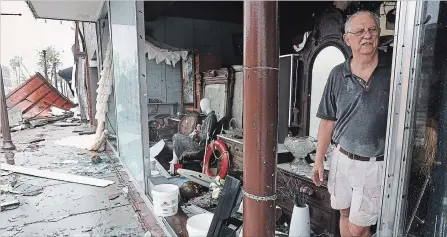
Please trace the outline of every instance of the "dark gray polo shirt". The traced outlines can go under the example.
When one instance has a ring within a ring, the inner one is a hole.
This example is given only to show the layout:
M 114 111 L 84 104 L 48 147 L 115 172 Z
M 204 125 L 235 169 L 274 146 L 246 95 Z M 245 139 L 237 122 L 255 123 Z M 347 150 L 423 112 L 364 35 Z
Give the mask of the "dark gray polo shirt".
M 383 52 L 379 51 L 379 63 L 368 82 L 352 74 L 350 66 L 350 59 L 334 68 L 330 74 L 319 107 L 317 114 L 318 118 L 335 121 L 335 127 L 332 140 L 339 144 L 344 150 L 357 155 L 368 157 L 374 157 L 384 155 L 389 95 L 391 72 L 391 60 Z

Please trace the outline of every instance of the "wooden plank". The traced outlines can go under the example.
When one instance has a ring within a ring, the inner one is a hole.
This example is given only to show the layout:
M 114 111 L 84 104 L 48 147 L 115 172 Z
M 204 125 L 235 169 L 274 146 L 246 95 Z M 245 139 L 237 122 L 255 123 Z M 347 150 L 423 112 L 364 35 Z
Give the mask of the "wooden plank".
M 33 168 L 29 168 L 20 166 L 10 165 L 2 163 L 1 165 L 1 169 L 7 171 L 11 171 L 17 173 L 50 179 L 82 184 L 100 187 L 105 187 L 114 183 L 113 181 L 106 180 L 87 177 L 76 175 L 59 173 L 45 170 L 38 170 Z
M 0 205 L 0 210 L 3 211 L 7 208 L 13 206 L 19 206 L 20 204 L 21 203 L 17 200 L 13 200 L 13 201 L 2 202 Z

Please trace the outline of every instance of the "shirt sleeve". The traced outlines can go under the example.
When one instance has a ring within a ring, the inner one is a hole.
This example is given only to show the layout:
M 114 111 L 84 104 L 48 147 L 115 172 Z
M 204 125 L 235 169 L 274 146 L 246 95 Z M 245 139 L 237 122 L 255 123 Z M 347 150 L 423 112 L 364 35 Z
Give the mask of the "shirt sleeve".
M 316 116 L 318 118 L 327 120 L 336 121 L 337 120 L 336 113 L 337 111 L 335 94 L 334 87 L 335 83 L 334 82 L 335 77 L 334 76 L 334 70 L 332 70 L 329 76 L 322 96 Z

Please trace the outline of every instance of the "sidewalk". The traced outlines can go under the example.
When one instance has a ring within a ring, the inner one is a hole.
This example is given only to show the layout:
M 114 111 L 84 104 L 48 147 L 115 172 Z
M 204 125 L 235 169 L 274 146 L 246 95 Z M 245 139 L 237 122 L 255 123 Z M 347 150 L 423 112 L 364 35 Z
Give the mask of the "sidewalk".
M 144 236 L 149 231 L 146 236 L 164 236 L 163 232 L 155 219 L 129 181 L 126 173 L 116 158 L 109 154 L 99 154 L 102 161 L 96 164 L 92 162 L 91 155 L 88 151 L 72 147 L 58 145 L 54 142 L 64 137 L 77 136 L 72 130 L 88 130 L 88 126 L 84 125 L 72 127 L 57 127 L 53 125 L 47 125 L 42 127 L 20 131 L 12 134 L 13 141 L 17 148 L 15 156 L 15 165 L 63 173 L 87 176 L 114 181 L 114 184 L 104 187 L 97 187 L 55 180 L 39 178 L 20 174 L 9 174 L 2 170 L 1 184 L 3 189 L 10 184 L 14 187 L 11 192 L 2 193 L 0 202 L 16 200 L 20 201 L 20 206 L 0 212 L 0 236 L 127 236 Z M 39 142 L 29 143 L 38 138 L 46 139 Z M 5 162 L 4 154 L 0 154 L 1 163 Z

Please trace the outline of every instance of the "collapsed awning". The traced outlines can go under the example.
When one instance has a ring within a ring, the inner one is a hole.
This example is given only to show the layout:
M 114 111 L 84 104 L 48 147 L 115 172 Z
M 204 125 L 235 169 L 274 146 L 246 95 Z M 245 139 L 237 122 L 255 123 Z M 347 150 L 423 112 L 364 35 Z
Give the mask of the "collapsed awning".
M 46 80 L 40 73 L 36 73 L 36 74 L 7 95 L 6 98 L 6 103 L 8 110 L 16 108 L 22 111 L 23 118 L 32 119 L 52 117 L 51 111 L 51 107 L 56 107 L 63 110 L 69 110 L 75 106 L 75 104 L 63 95 Z
M 63 79 L 69 83 L 71 83 L 72 79 L 72 77 L 73 67 L 69 67 L 58 71 L 58 75 Z
M 95 0 L 97 1 L 26 1 L 29 7 L 35 18 L 46 19 L 64 20 L 75 21 L 96 22 L 98 19 L 101 12 L 104 1 L 100 0 L 101 1 Z
M 68 83 L 70 91 L 71 91 L 72 95 L 74 95 L 74 92 L 71 85 L 72 81 L 72 79 L 73 67 L 69 67 L 58 71 L 58 75 L 64 80 Z

